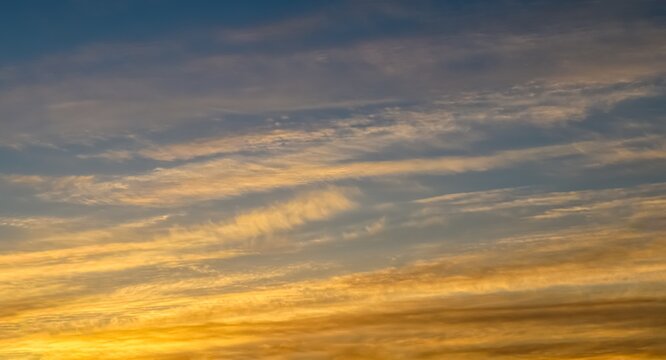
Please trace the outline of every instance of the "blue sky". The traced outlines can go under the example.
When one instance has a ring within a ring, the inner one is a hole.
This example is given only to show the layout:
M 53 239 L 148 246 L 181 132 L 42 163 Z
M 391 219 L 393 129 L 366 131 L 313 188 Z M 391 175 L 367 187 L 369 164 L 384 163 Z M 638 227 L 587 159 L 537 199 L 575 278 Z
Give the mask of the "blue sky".
M 661 1 L 249 1 L 70 1 L 6 1 L 0 10 L 0 231 L 0 359 L 247 359 L 396 359 L 441 358 L 658 359 L 666 353 L 654 314 L 663 310 L 666 186 L 665 7 Z

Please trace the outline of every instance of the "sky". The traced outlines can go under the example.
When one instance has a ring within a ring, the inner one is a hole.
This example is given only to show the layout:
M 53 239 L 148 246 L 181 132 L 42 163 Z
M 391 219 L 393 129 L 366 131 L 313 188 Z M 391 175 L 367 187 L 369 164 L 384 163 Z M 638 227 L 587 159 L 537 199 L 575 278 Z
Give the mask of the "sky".
M 383 1 L 9 0 L 0 5 L 0 359 L 60 360 L 75 359 L 576 359 L 666 359 L 666 296 L 666 3 L 656 0 L 499 0 Z

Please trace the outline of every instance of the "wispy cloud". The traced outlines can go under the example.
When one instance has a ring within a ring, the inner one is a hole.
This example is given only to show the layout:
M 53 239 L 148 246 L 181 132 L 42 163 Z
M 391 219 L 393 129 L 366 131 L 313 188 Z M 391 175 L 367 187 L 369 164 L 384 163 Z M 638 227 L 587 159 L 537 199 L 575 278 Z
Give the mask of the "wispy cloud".
M 285 232 L 307 223 L 326 220 L 342 212 L 354 209 L 357 205 L 351 197 L 355 190 L 331 187 L 320 191 L 307 192 L 291 200 L 236 215 L 231 219 L 185 227 L 171 227 L 146 239 L 146 225 L 153 221 L 133 222 L 125 226 L 79 231 L 62 232 L 41 237 L 39 241 L 58 248 L 39 251 L 0 254 L 4 268 L 14 270 L 3 278 L 16 281 L 34 278 L 41 275 L 42 279 L 83 273 L 116 271 L 145 266 L 166 265 L 209 259 L 219 259 L 252 251 L 252 247 L 242 242 L 277 233 Z M 196 251 L 211 245 L 217 246 L 217 250 Z M 86 239 L 77 247 L 77 239 Z
M 101 328 L 83 339 L 65 330 L 49 340 L 58 348 L 47 348 L 58 353 L 76 342 L 97 343 L 96 339 L 114 339 L 112 344 L 79 348 L 81 357 L 105 353 L 106 346 L 122 347 L 127 352 L 108 357 L 142 354 L 149 356 L 176 354 L 186 351 L 241 351 L 245 354 L 262 354 L 255 343 L 293 342 L 296 336 L 311 336 L 313 341 L 284 351 L 305 351 L 312 346 L 322 346 L 319 350 L 328 356 L 336 353 L 344 340 L 333 338 L 333 325 L 344 334 L 359 332 L 378 337 L 377 351 L 388 352 L 399 343 L 390 334 L 408 321 L 421 323 L 420 331 L 402 336 L 403 340 L 420 342 L 428 338 L 437 353 L 474 353 L 479 351 L 469 332 L 481 324 L 494 327 L 494 336 L 486 339 L 481 348 L 502 350 L 512 354 L 521 354 L 521 344 L 532 343 L 544 352 L 563 342 L 577 342 L 582 338 L 598 336 L 600 327 L 608 331 L 608 344 L 613 344 L 613 338 L 626 338 L 625 327 L 632 326 L 636 340 L 657 346 L 660 340 L 651 329 L 657 325 L 648 314 L 658 309 L 663 293 L 647 284 L 663 280 L 663 264 L 658 256 L 664 245 L 656 235 L 595 229 L 590 231 L 544 234 L 539 241 L 527 244 L 521 241 L 475 253 L 462 254 L 385 270 L 275 286 L 260 290 L 233 292 L 225 295 L 206 294 L 193 303 L 188 297 L 165 297 L 177 288 L 178 283 L 167 283 L 141 291 L 141 287 L 119 291 L 104 298 L 114 314 L 123 309 L 125 316 L 141 318 L 140 322 L 118 320 L 93 326 Z M 26 345 L 35 351 L 47 351 L 45 338 L 34 337 L 14 340 L 2 349 L 7 354 L 19 352 Z M 86 312 L 106 309 L 102 303 L 89 310 L 80 307 L 89 302 L 84 297 L 77 306 L 53 309 L 61 314 L 68 313 L 73 323 L 84 321 Z M 151 347 L 132 345 L 133 333 L 160 332 L 162 341 L 143 337 Z M 598 298 L 581 298 L 577 288 L 583 286 L 613 286 L 606 289 L 600 288 Z M 546 340 L 534 334 L 545 326 L 560 331 L 558 338 Z M 599 317 L 600 313 L 623 312 L 619 309 L 634 309 L 624 317 Z M 229 343 L 219 341 L 219 331 L 230 330 L 234 335 Z M 184 333 L 198 334 L 197 341 L 179 342 Z M 525 330 L 518 333 L 499 325 L 508 322 Z M 559 325 L 550 318 L 573 313 L 580 316 L 566 316 Z M 568 328 L 577 324 L 588 324 L 582 330 L 571 333 Z M 194 324 L 202 315 L 208 319 L 206 328 Z M 573 355 L 583 350 L 576 347 L 563 350 L 563 354 Z M 418 314 L 434 316 L 441 320 L 432 324 Z M 449 334 L 448 341 L 433 338 L 435 332 Z M 150 311 L 157 299 L 161 299 L 161 312 Z M 418 358 L 417 348 L 409 347 L 402 350 Z M 234 280 L 204 280 L 210 285 Z M 32 316 L 48 317 L 47 313 L 37 312 Z M 629 293 L 624 286 L 634 284 Z M 336 348 L 322 347 L 328 342 Z M 607 242 L 612 232 L 614 241 Z M 505 255 L 498 259 L 497 251 Z M 544 295 L 534 297 L 535 291 Z M 646 282 L 646 287 L 637 285 Z
M 642 159 L 664 159 L 664 153 L 660 150 L 619 150 L 628 145 L 659 139 L 645 137 L 633 139 L 612 141 L 606 140 L 580 142 L 497 152 L 486 156 L 451 156 L 418 158 L 403 160 L 341 162 L 327 160 L 316 153 L 279 156 L 272 158 L 221 158 L 168 168 L 161 168 L 145 174 L 101 179 L 95 176 L 46 177 L 30 178 L 29 184 L 36 184 L 42 199 L 90 204 L 125 204 L 151 206 L 160 205 L 174 205 L 196 201 L 225 198 L 242 194 L 328 181 L 397 175 L 422 174 L 449 174 L 484 171 L 511 166 L 533 161 L 550 160 L 565 157 L 579 157 L 583 163 L 589 166 L 603 166 L 611 163 Z M 6 177 L 10 182 L 25 183 L 24 177 Z
M 260 13 L 255 4 L 171 1 L 158 7 L 128 1 L 92 7 L 79 2 L 54 3 L 35 9 L 9 1 L 0 19 L 6 27 L 0 69 L 0 359 L 461 359 L 660 359 L 666 357 L 663 314 L 666 295 L 666 199 L 665 45 L 666 31 L 657 0 L 552 2 L 536 1 L 390 2 L 263 2 Z
M 21 65 L 11 86 L 0 89 L 0 104 L 3 110 L 2 134 L 14 134 L 1 140 L 3 144 L 64 142 L 69 141 L 84 142 L 93 138 L 119 136 L 132 132 L 164 130 L 178 125 L 223 118 L 231 112 L 259 113 L 335 107 L 346 108 L 388 99 L 415 101 L 432 100 L 461 92 L 506 87 L 539 80 L 550 85 L 573 83 L 596 85 L 619 83 L 659 77 L 664 72 L 662 47 L 663 29 L 646 23 L 632 30 L 612 21 L 600 29 L 572 29 L 532 34 L 513 34 L 509 32 L 488 32 L 450 36 L 427 35 L 393 39 L 369 39 L 342 45 L 281 51 L 269 54 L 253 52 L 231 53 L 223 47 L 204 54 L 189 50 L 188 39 L 176 39 L 139 46 L 131 44 L 98 45 L 83 49 L 77 54 Z M 563 117 L 578 117 L 589 96 L 565 99 L 551 93 L 551 100 L 570 104 L 569 110 L 545 100 L 537 89 L 536 97 L 525 101 L 537 105 L 532 112 L 541 122 L 551 122 Z M 57 79 L 19 75 L 24 74 L 61 74 Z M 121 53 L 121 64 L 133 63 L 131 67 L 113 65 L 114 55 Z M 165 57 L 173 59 L 156 67 L 156 59 Z M 612 45 L 603 38 L 613 39 Z M 515 59 L 527 59 L 526 64 Z

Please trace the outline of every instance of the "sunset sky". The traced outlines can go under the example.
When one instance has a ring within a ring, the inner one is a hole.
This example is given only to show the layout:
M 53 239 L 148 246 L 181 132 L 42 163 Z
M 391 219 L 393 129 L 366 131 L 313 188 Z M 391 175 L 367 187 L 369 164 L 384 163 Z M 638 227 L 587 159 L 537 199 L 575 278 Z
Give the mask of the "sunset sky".
M 396 1 L 7 0 L 0 2 L 0 360 L 139 359 L 455 359 L 666 359 L 666 2 L 658 0 L 555 1 L 486 0 Z

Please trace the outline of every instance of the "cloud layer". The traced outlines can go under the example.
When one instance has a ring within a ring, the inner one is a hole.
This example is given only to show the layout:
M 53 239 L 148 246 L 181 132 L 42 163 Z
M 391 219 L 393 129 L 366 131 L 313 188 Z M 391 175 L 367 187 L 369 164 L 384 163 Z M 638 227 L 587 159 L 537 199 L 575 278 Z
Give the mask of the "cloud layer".
M 262 4 L 266 16 L 240 5 L 204 3 L 155 6 L 135 25 L 144 5 L 119 2 L 93 10 L 78 1 L 52 5 L 44 14 L 77 14 L 76 20 L 95 19 L 67 41 L 41 42 L 7 40 L 0 66 L 0 359 L 660 359 L 666 357 L 663 314 L 666 295 L 666 141 L 665 32 L 658 1 L 474 1 L 462 2 L 413 1 Z M 72 30 L 50 19 L 53 38 Z M 26 28 L 7 20 L 17 35 Z M 38 25 L 25 35 L 44 36 Z

